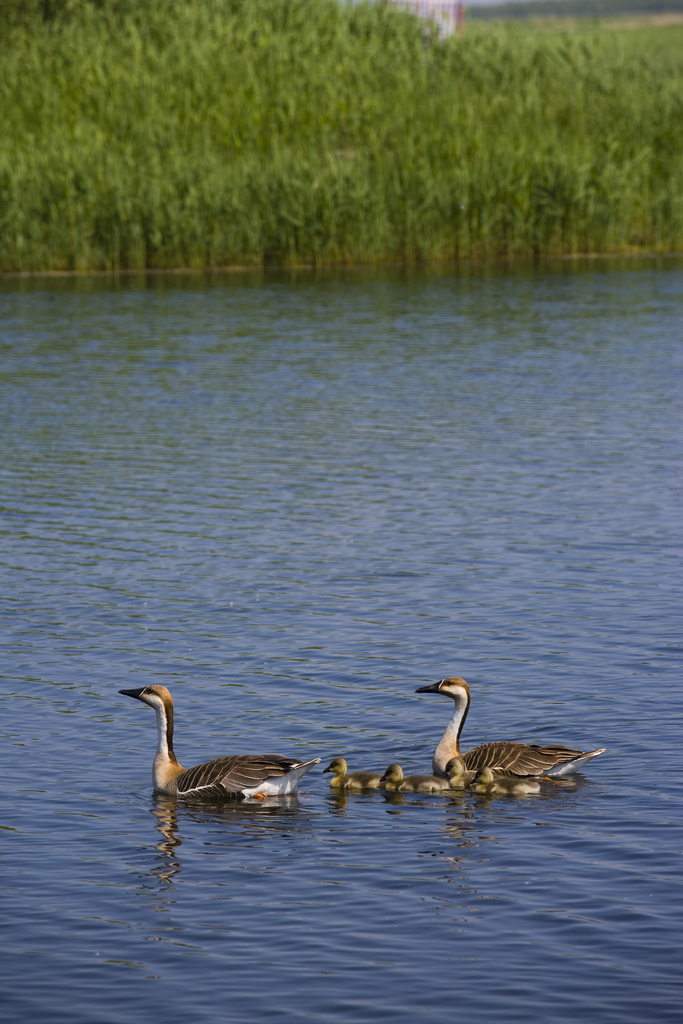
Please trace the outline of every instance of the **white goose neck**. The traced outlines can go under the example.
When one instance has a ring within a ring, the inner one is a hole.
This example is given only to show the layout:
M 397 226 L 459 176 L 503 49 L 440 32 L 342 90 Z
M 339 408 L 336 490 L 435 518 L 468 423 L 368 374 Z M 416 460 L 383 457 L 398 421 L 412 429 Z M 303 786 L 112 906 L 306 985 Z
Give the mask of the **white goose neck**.
M 165 761 L 170 760 L 173 751 L 172 740 L 173 723 L 171 714 L 170 722 L 165 706 L 161 701 L 155 701 L 154 707 L 156 715 L 157 733 L 158 733 L 157 750 L 155 760 L 158 758 Z M 169 723 L 170 725 L 170 738 L 169 735 Z
M 168 708 L 161 700 L 156 700 L 153 705 L 156 715 L 157 731 L 158 735 L 157 748 L 153 763 L 153 787 L 156 792 L 174 793 L 173 779 L 182 770 L 177 761 L 173 748 L 173 707 Z
M 453 697 L 454 703 L 453 714 L 437 747 L 434 755 L 432 765 L 434 774 L 440 776 L 446 776 L 445 768 L 451 758 L 460 756 L 459 739 L 469 707 L 469 695 L 464 691 L 457 691 Z

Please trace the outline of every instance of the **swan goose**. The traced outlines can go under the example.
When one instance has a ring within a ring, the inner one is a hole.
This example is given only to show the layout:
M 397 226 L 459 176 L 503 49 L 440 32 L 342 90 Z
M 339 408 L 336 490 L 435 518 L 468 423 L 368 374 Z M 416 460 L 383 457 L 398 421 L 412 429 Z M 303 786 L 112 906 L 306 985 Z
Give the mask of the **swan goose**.
M 455 705 L 452 717 L 435 751 L 432 764 L 434 774 L 443 776 L 450 758 L 461 758 L 467 771 L 474 774 L 484 768 L 514 776 L 564 776 L 574 773 L 592 758 L 604 752 L 605 747 L 587 752 L 554 744 L 539 746 L 510 741 L 489 742 L 473 748 L 462 754 L 459 745 L 460 736 L 470 705 L 470 690 L 465 680 L 459 677 L 450 677 L 417 689 L 416 693 L 437 693 L 451 698 Z
M 328 767 L 323 770 L 324 773 L 334 773 L 330 781 L 330 788 L 335 789 L 350 789 L 379 788 L 381 776 L 377 773 L 362 771 L 347 773 L 347 761 L 343 757 L 339 757 L 332 760 Z
M 295 792 L 300 778 L 319 762 L 319 758 L 304 762 L 298 759 L 268 754 L 223 756 L 185 770 L 177 761 L 173 747 L 173 700 L 168 689 L 161 685 L 151 685 L 139 689 L 119 690 L 121 694 L 137 699 L 155 709 L 158 735 L 158 744 L 153 763 L 153 787 L 155 792 L 182 797 L 218 799 L 241 796 L 261 798 Z
M 447 764 L 445 776 L 425 775 L 405 776 L 401 766 L 397 764 L 390 765 L 381 778 L 380 783 L 388 791 L 399 792 L 428 793 L 432 794 L 445 793 L 452 789 L 462 789 L 465 785 L 465 773 L 459 758 L 454 758 Z

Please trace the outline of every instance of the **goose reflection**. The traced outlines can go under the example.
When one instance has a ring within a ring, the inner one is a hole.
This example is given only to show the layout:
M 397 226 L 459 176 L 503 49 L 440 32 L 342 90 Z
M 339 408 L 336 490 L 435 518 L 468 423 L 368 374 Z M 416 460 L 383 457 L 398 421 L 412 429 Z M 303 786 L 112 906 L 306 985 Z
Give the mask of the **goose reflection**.
M 382 795 L 385 804 L 400 805 L 410 808 L 428 809 L 437 807 L 445 810 L 462 809 L 468 806 L 467 801 L 463 793 L 445 791 L 436 795 L 440 798 L 438 804 L 434 797 L 421 797 L 417 794 L 405 794 L 401 792 L 386 791 Z
M 176 897 L 172 896 L 183 867 L 180 849 L 184 839 L 200 839 L 204 845 L 213 845 L 210 838 L 221 832 L 229 836 L 237 834 L 252 839 L 293 832 L 293 817 L 307 816 L 296 795 L 269 797 L 259 801 L 242 800 L 231 802 L 189 804 L 185 802 L 179 803 L 175 797 L 157 793 L 152 798 L 150 813 L 155 820 L 154 827 L 161 838 L 152 847 L 156 851 L 155 862 L 147 874 L 155 880 L 152 908 L 167 919 Z M 162 936 L 152 936 L 159 941 L 164 941 Z
M 426 799 L 420 799 L 417 794 L 409 794 L 410 798 L 406 800 L 406 793 L 389 790 L 370 791 L 366 793 L 340 790 L 332 792 L 327 796 L 326 801 L 333 813 L 344 812 L 354 805 L 358 807 L 359 801 L 370 802 L 380 801 L 386 805 L 402 805 L 416 807 L 433 807 L 437 806 L 433 795 Z M 464 792 L 455 790 L 445 790 L 435 795 L 441 799 L 440 805 L 451 807 L 464 807 L 466 803 Z
M 181 806 L 174 797 L 155 793 L 150 813 L 156 820 L 155 827 L 162 839 L 154 845 L 159 855 L 153 873 L 167 886 L 173 887 L 173 878 L 183 870 L 179 850 L 183 842 L 179 830 L 182 823 L 206 826 L 228 833 L 235 832 L 253 838 L 279 832 L 288 833 L 292 828 L 292 817 L 305 813 L 296 794 L 268 797 L 259 801 L 244 801 L 189 804 L 185 801 Z
M 154 845 L 160 855 L 153 873 L 168 886 L 172 888 L 172 878 L 181 871 L 180 861 L 175 855 L 175 851 L 183 843 L 178 834 L 177 800 L 161 795 L 156 795 L 153 799 L 154 806 L 150 809 L 150 813 L 158 820 L 154 827 L 161 834 L 161 841 Z
M 377 801 L 378 796 L 384 799 L 387 795 L 384 791 L 370 790 L 364 791 L 341 790 L 331 790 L 325 799 L 328 806 L 333 813 L 346 810 L 354 806 L 358 807 L 369 803 Z M 389 793 L 389 796 L 398 795 Z

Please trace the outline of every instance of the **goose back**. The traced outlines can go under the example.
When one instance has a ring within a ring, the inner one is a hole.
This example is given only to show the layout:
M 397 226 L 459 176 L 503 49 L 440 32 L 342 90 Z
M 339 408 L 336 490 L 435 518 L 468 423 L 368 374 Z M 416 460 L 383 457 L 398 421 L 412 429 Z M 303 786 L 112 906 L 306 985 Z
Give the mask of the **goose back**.
M 500 741 L 483 744 L 471 749 L 462 755 L 462 761 L 468 772 L 478 772 L 485 768 L 489 768 L 495 772 L 517 777 L 529 776 L 570 774 L 586 761 L 603 752 L 604 748 L 586 753 L 577 749 L 553 744 L 541 746 L 509 741 Z
M 306 762 L 271 754 L 254 755 L 231 755 L 220 757 L 185 770 L 176 778 L 178 796 L 209 798 L 254 794 L 258 791 L 267 795 L 270 788 L 273 793 L 293 792 L 301 775 L 318 763 L 319 759 Z M 288 776 L 293 788 L 282 787 L 283 776 Z M 269 786 L 270 778 L 274 783 Z

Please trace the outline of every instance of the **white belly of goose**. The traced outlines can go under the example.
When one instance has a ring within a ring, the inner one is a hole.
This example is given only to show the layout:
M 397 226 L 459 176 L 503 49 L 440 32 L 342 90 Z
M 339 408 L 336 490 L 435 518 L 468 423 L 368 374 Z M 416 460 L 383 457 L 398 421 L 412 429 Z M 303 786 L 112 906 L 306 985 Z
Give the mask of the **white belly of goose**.
M 268 778 L 258 786 L 250 788 L 244 788 L 240 791 L 247 797 L 264 796 L 275 796 L 291 794 L 297 791 L 299 781 L 315 764 L 319 763 L 320 759 L 314 759 L 313 761 L 302 763 L 300 767 L 294 768 L 281 778 L 273 777 Z

